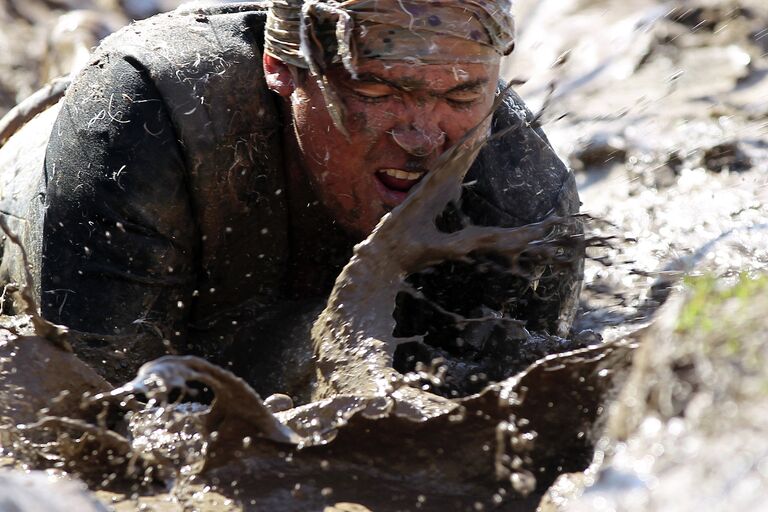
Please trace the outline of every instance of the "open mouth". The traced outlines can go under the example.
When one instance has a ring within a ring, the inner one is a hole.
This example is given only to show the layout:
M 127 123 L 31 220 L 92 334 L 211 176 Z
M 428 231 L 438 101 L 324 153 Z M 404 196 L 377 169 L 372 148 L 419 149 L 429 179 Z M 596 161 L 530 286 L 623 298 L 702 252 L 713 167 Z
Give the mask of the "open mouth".
M 404 200 L 408 193 L 426 174 L 426 170 L 407 171 L 402 169 L 390 168 L 386 168 L 379 170 L 376 174 L 377 180 L 381 186 L 380 188 L 384 196 L 385 201 L 394 205 L 398 204 Z
M 425 175 L 424 171 L 411 172 L 398 169 L 383 169 L 376 174 L 378 178 L 386 187 L 399 191 L 408 191 Z

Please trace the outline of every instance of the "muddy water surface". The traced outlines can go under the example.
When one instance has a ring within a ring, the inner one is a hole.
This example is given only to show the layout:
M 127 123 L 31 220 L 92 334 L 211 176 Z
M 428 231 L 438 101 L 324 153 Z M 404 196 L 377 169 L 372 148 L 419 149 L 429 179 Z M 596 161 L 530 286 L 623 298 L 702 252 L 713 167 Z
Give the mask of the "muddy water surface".
M 763 353 L 759 314 L 735 347 L 728 336 L 713 354 L 704 334 L 690 326 L 678 329 L 686 297 L 680 277 L 711 272 L 723 286 L 739 281 L 741 273 L 760 274 L 768 262 L 768 247 L 765 243 L 768 99 L 768 11 L 758 2 L 551 1 L 519 2 L 521 35 L 516 56 L 507 63 L 508 77 L 529 79 L 519 90 L 535 108 L 543 108 L 542 121 L 553 143 L 578 172 L 585 211 L 602 220 L 593 222 L 593 234 L 616 237 L 613 248 L 592 248 L 578 326 L 603 333 L 605 344 L 543 359 L 521 374 L 460 400 L 445 400 L 395 385 L 386 393 L 344 394 L 286 410 L 269 406 L 243 382 L 227 372 L 195 359 L 167 359 L 150 366 L 128 387 L 115 392 L 75 358 L 34 334 L 23 318 L 7 319 L 0 343 L 4 414 L 16 420 L 3 426 L 2 446 L 9 465 L 30 464 L 79 475 L 103 502 L 120 510 L 326 510 L 534 510 L 539 496 L 560 473 L 581 472 L 592 459 L 593 444 L 603 436 L 591 473 L 563 478 L 547 497 L 547 507 L 590 511 L 609 500 L 619 510 L 661 510 L 672 501 L 683 511 L 679 486 L 697 487 L 704 475 L 685 468 L 706 467 L 708 481 L 719 485 L 713 510 L 737 496 L 743 504 L 759 503 L 765 477 L 764 423 L 758 410 L 765 396 L 758 364 Z M 190 382 L 201 382 L 218 398 L 209 406 L 165 406 Z M 57 379 L 31 384 L 18 369 L 32 367 L 41 355 L 58 367 Z M 746 315 L 725 300 L 705 315 Z M 640 343 L 645 346 L 624 390 L 618 389 Z M 603 415 L 615 393 L 622 392 L 609 418 Z M 719 414 L 718 403 L 728 403 L 733 414 Z M 674 297 L 661 317 L 656 314 L 670 294 Z M 725 466 L 721 454 L 741 454 Z M 149 411 L 131 399 L 151 400 Z M 764 302 L 755 291 L 753 303 L 759 309 Z M 61 396 L 60 388 L 82 387 Z M 650 389 L 659 399 L 645 402 Z M 685 344 L 694 334 L 699 344 Z

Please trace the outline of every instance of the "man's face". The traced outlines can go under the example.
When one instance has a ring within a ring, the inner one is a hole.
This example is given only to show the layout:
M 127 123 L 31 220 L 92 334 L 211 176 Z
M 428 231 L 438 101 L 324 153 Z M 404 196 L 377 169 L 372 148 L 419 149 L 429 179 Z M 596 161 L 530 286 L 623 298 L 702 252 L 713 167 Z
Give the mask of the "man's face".
M 291 98 L 294 126 L 301 153 L 300 158 L 316 195 L 345 230 L 360 236 L 370 233 L 382 216 L 402 202 L 442 152 L 454 144 L 469 130 L 481 122 L 491 108 L 499 74 L 499 64 L 460 63 L 420 65 L 371 59 L 358 63 L 358 79 L 354 80 L 340 65 L 328 71 L 328 78 L 343 104 L 345 112 L 344 124 L 349 133 L 348 140 L 334 127 L 321 92 L 315 80 L 309 77 L 298 86 Z

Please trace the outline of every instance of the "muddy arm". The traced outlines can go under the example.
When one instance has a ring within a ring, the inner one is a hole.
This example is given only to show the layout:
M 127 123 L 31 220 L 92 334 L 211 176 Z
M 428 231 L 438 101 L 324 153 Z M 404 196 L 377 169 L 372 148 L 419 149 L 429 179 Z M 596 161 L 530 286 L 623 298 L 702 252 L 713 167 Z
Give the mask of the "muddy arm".
M 544 331 L 564 338 L 568 335 L 575 316 L 582 287 L 585 252 L 578 242 L 568 248 L 564 247 L 558 262 L 548 265 L 534 287 L 530 288 L 520 300 L 520 304 L 515 313 L 521 318 L 526 318 L 529 330 Z M 579 211 L 580 204 L 573 176 L 569 175 L 559 194 L 555 214 L 562 216 L 571 215 Z M 558 226 L 557 230 L 560 236 L 571 236 L 579 238 L 584 236 L 584 227 L 582 219 L 574 218 Z
M 46 157 L 47 192 L 41 267 L 42 311 L 46 318 L 83 332 L 86 346 L 107 351 L 130 349 L 137 335 L 148 338 L 155 354 L 162 353 L 162 340 L 174 340 L 176 333 L 183 335 L 194 284 L 194 264 L 198 243 L 185 181 L 185 164 L 161 97 L 139 69 L 126 59 L 106 58 L 86 69 L 72 85 L 53 130 Z
M 581 204 L 573 174 L 558 157 L 535 118 L 517 94 L 510 90 L 494 116 L 494 133 L 509 130 L 502 136 L 489 142 L 479 155 L 468 175 L 462 199 L 462 209 L 474 224 L 513 227 L 539 222 L 551 215 L 564 218 L 579 213 Z M 524 320 L 531 331 L 544 331 L 562 336 L 566 335 L 576 310 L 576 303 L 580 290 L 583 271 L 583 254 L 574 254 L 572 258 L 561 257 L 560 262 L 537 269 L 539 277 L 528 285 L 510 288 L 506 293 L 494 293 L 489 299 L 494 303 L 508 302 L 507 313 Z M 557 226 L 558 234 L 580 236 L 584 233 L 582 224 L 577 218 Z M 570 259 L 571 264 L 562 264 Z

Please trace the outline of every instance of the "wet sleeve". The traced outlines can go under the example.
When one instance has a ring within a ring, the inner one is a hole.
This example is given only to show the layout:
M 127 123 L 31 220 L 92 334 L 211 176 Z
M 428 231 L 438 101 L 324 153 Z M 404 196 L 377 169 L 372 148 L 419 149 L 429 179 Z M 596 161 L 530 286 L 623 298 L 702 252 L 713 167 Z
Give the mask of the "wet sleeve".
M 71 87 L 52 132 L 45 163 L 47 186 L 41 269 L 41 306 L 44 317 L 86 334 L 88 348 L 98 345 L 127 353 L 139 345 L 127 341 L 141 334 L 154 341 L 138 344 L 156 355 L 170 342 L 183 338 L 195 281 L 195 265 L 199 240 L 188 193 L 184 157 L 162 98 L 142 66 L 130 58 L 105 55 L 87 67 Z
M 492 131 L 496 134 L 481 152 L 469 173 L 462 198 L 462 209 L 473 223 L 488 226 L 515 227 L 538 222 L 552 215 L 569 217 L 579 212 L 580 203 L 574 176 L 556 154 L 543 131 L 522 101 L 514 92 L 509 91 L 505 100 L 495 113 Z M 499 276 L 493 280 L 496 285 L 485 287 L 485 303 L 502 306 L 505 315 L 525 321 L 528 329 L 563 336 L 567 335 L 576 312 L 582 282 L 584 253 L 580 249 L 564 249 L 557 262 L 531 269 L 531 274 L 539 277 L 533 279 L 517 278 L 493 272 Z M 580 237 L 583 232 L 582 223 L 577 219 L 571 218 L 556 228 L 560 235 Z
M 510 316 L 525 319 L 530 330 L 546 332 L 563 337 L 568 336 L 578 309 L 580 293 L 582 289 L 585 255 L 583 247 L 577 243 L 574 247 L 563 247 L 557 260 L 542 268 L 538 281 L 528 283 L 522 295 L 511 304 Z M 537 210 L 530 218 L 532 223 L 553 215 L 565 219 L 560 225 L 553 229 L 552 236 L 583 238 L 584 232 L 583 220 L 573 216 L 579 213 L 581 204 L 574 175 L 558 157 L 540 125 L 532 119 L 532 114 L 525 109 L 526 120 L 531 123 L 528 129 L 532 133 L 534 162 L 538 161 L 539 169 L 551 169 L 543 175 L 549 186 L 540 188 L 545 196 Z M 513 101 L 522 105 L 522 100 L 515 95 Z
M 514 317 L 524 319 L 529 330 L 546 332 L 563 337 L 568 335 L 577 312 L 582 285 L 584 266 L 584 249 L 578 246 L 562 248 L 557 262 L 553 262 L 541 269 L 541 275 L 537 281 L 527 283 L 522 295 L 510 303 L 509 314 Z M 566 218 L 579 212 L 580 204 L 573 175 L 569 173 L 556 197 L 556 203 L 551 214 Z M 583 222 L 575 217 L 556 227 L 552 235 L 582 238 L 584 231 Z

